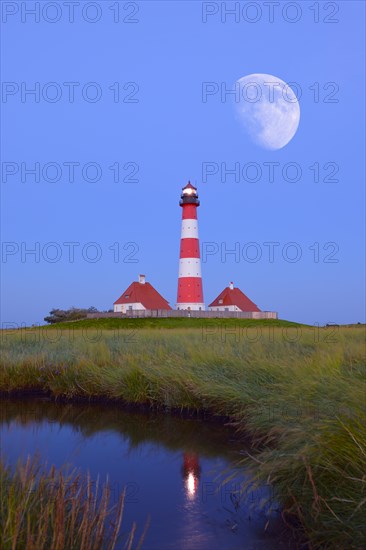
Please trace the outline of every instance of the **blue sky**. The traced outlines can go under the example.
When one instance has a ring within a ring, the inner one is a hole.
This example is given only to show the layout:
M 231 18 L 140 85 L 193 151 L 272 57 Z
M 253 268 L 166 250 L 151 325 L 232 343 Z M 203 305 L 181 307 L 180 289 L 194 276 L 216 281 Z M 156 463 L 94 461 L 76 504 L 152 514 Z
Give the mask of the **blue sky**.
M 265 4 L 258 2 L 257 21 L 247 2 L 241 2 L 238 18 L 220 12 L 221 2 L 120 2 L 120 22 L 114 22 L 116 2 L 105 0 L 83 10 L 76 5 L 73 24 L 62 1 L 57 12 L 40 1 L 39 23 L 20 6 L 33 7 L 35 2 L 2 2 L 2 80 L 6 83 L 2 96 L 2 322 L 39 323 L 52 307 L 92 306 L 107 310 L 130 283 L 142 272 L 173 306 L 176 300 L 181 212 L 178 205 L 181 189 L 189 179 L 198 186 L 201 203 L 198 213 L 201 246 L 214 251 L 202 264 L 205 304 L 210 303 L 232 279 L 261 309 L 278 311 L 281 318 L 310 323 L 346 323 L 364 321 L 364 109 L 364 2 L 295 2 L 295 7 L 286 12 L 282 2 L 271 21 Z M 209 81 L 231 88 L 238 78 L 254 73 L 267 73 L 299 85 L 301 116 L 298 132 L 286 147 L 272 152 L 250 142 L 238 122 L 232 95 L 222 101 L 218 93 L 202 101 L 202 87 Z M 239 164 L 241 175 L 248 165 L 258 167 L 263 175 L 255 182 L 228 175 L 224 182 L 222 165 L 229 169 Z M 299 182 L 285 181 L 281 173 L 292 175 L 290 162 L 302 170 Z M 39 182 L 23 170 L 40 163 Z M 215 175 L 204 177 L 204 162 L 218 168 Z M 20 92 L 39 85 L 40 99 Z M 268 181 L 268 163 L 276 163 L 275 181 Z M 268 242 L 277 242 L 273 262 L 269 261 Z M 297 262 L 289 261 L 296 249 L 288 243 L 295 243 L 302 256 Z M 115 162 L 120 164 L 120 182 L 113 182 Z M 67 82 L 74 82 L 74 102 L 70 101 Z M 69 162 L 76 163 L 73 183 L 69 174 Z M 74 261 L 70 262 L 70 243 L 74 242 Z M 25 249 L 38 249 L 39 255 L 25 254 Z M 297 22 L 291 23 L 296 10 L 302 9 Z M 92 182 L 97 164 L 100 180 Z M 257 262 L 250 261 L 259 249 L 261 256 Z M 217 12 L 203 20 L 204 10 Z M 241 256 L 224 253 L 235 248 Z M 59 100 L 52 102 L 55 93 L 61 94 Z M 91 261 L 97 252 L 101 258 L 95 262 Z M 101 16 L 94 24 L 86 20 Z M 102 97 L 93 103 L 94 93 Z M 319 182 L 314 175 L 319 166 Z M 236 3 L 226 2 L 227 10 Z

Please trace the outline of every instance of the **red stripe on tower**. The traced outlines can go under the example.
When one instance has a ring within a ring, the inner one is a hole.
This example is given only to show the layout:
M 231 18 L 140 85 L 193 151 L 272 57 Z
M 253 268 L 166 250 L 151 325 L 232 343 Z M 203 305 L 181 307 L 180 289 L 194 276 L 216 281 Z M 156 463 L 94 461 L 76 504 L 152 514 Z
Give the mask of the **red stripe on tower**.
M 189 182 L 182 190 L 180 205 L 182 208 L 182 224 L 179 267 L 178 288 L 177 302 L 176 307 L 182 310 L 204 310 L 201 269 L 200 253 L 198 233 L 197 208 L 200 203 L 198 199 L 197 189 Z

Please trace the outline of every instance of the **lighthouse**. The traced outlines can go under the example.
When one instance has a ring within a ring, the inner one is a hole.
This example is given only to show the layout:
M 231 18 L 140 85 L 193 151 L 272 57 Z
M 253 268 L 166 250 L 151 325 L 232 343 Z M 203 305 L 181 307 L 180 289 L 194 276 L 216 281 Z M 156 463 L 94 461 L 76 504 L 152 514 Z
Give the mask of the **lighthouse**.
M 181 199 L 179 204 L 182 208 L 182 221 L 180 253 L 177 302 L 176 306 L 178 310 L 205 310 L 203 298 L 200 253 L 198 233 L 198 229 L 197 208 L 199 204 L 197 189 L 189 182 L 182 190 Z

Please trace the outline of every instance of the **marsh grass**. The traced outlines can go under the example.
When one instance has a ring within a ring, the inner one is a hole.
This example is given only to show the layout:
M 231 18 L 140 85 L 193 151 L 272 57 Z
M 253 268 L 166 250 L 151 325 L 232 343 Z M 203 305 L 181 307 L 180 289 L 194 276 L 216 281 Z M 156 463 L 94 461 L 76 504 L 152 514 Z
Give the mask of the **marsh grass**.
M 56 332 L 54 328 L 26 334 L 16 331 L 3 336 L 0 391 L 31 390 L 47 391 L 57 398 L 105 398 L 164 410 L 181 409 L 192 411 L 206 410 L 229 418 L 241 433 L 251 437 L 252 449 L 242 463 L 251 473 L 255 484 L 269 483 L 273 485 L 286 520 L 292 524 L 295 517 L 297 527 L 315 547 L 361 548 L 366 545 L 363 519 L 366 495 L 365 458 L 366 451 L 365 384 L 365 334 L 363 326 L 334 329 L 315 329 L 308 327 L 261 325 L 225 325 L 221 323 L 210 328 L 184 328 L 152 330 L 141 327 L 131 341 L 128 330 L 99 330 L 95 324 L 86 332 L 63 330 Z
M 100 484 L 98 480 L 93 483 L 89 475 L 82 477 L 75 472 L 66 475 L 52 467 L 48 470 L 40 466 L 37 460 L 28 458 L 25 463 L 18 463 L 14 471 L 0 462 L 0 549 L 5 550 L 47 550 L 51 548 L 55 550 L 74 549 L 81 550 L 114 549 L 122 539 L 127 550 L 132 550 L 136 527 L 134 523 L 129 533 L 121 534 L 121 529 L 125 498 L 125 493 L 121 493 L 117 505 L 111 505 L 111 493 L 109 483 Z M 144 532 L 138 544 L 133 548 L 140 548 L 144 537 Z

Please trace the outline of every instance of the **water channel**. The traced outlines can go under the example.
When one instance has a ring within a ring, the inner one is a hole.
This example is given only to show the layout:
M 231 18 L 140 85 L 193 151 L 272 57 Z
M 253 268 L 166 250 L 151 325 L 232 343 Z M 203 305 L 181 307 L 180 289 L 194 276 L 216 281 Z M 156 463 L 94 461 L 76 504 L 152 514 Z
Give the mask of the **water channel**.
M 0 440 L 2 461 L 13 466 L 20 459 L 38 455 L 42 463 L 79 471 L 85 474 L 89 471 L 92 479 L 100 478 L 103 482 L 108 477 L 111 485 L 112 501 L 117 501 L 119 495 L 126 486 L 126 501 L 122 527 L 129 531 L 133 522 L 137 522 L 137 536 L 142 533 L 149 517 L 151 521 L 141 550 L 232 550 L 255 549 L 268 550 L 295 547 L 290 535 L 284 534 L 279 512 L 272 503 L 271 512 L 260 504 L 269 496 L 270 487 L 248 488 L 239 496 L 239 490 L 246 473 L 235 466 L 248 445 L 239 440 L 233 429 L 217 421 L 178 417 L 173 415 L 131 411 L 112 404 L 57 403 L 47 398 L 2 398 L 0 405 Z M 228 483 L 221 483 L 229 475 L 233 477 Z

